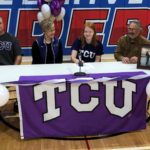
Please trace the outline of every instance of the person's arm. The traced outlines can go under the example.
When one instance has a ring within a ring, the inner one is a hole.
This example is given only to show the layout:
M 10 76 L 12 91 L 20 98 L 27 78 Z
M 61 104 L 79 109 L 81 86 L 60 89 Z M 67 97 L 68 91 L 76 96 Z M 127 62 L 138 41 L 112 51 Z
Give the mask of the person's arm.
M 96 55 L 95 62 L 100 62 L 101 60 L 101 55 Z
M 117 41 L 117 46 L 115 52 L 114 51 L 114 56 L 117 61 L 122 61 L 123 57 L 122 53 L 122 49 L 121 45 L 122 41 L 120 38 L 118 42 Z
M 56 63 L 62 63 L 63 61 L 63 50 L 61 41 L 59 39 L 58 52 L 56 60 Z
M 79 63 L 78 54 L 81 47 L 81 40 L 77 39 L 76 39 L 73 44 L 71 48 L 72 52 L 71 53 L 71 61 L 77 64 Z
M 98 40 L 97 52 L 96 53 L 95 62 L 101 62 L 101 55 L 105 54 L 104 53 L 103 46 L 101 42 L 99 41 Z
M 128 57 L 124 57 L 121 53 L 120 48 L 117 47 L 116 51 L 115 52 L 114 56 L 117 61 L 122 61 L 122 63 L 130 64 L 128 63 L 130 63 L 130 59 Z
M 15 65 L 20 65 L 22 60 L 22 56 L 20 55 L 21 56 L 16 56 L 16 58 L 14 64 Z
M 73 62 L 77 64 L 79 63 L 79 60 L 76 58 L 78 53 L 76 50 L 72 50 L 71 57 L 72 62 Z
M 121 37 L 117 43 L 117 46 L 115 51 L 114 56 L 117 61 L 123 61 L 121 62 L 127 64 L 131 63 L 130 60 L 130 58 L 126 56 L 123 55 L 123 51 L 125 51 L 125 46 L 124 41 L 126 36 L 122 36 L 124 37 Z
M 130 62 L 130 58 L 126 56 L 123 56 L 123 51 L 125 50 L 125 46 L 124 41 L 125 36 L 123 37 L 121 37 L 117 43 L 117 46 L 115 51 L 114 56 L 117 61 L 122 61 L 122 63 L 129 64 Z
M 14 65 L 20 65 L 22 60 L 22 52 L 19 42 L 17 38 L 13 36 L 11 36 L 11 37 L 13 41 L 13 47 L 14 61 Z
M 39 49 L 38 45 L 36 41 L 34 41 L 32 45 L 31 53 L 32 55 L 32 64 L 41 64 L 41 60 L 40 56 Z

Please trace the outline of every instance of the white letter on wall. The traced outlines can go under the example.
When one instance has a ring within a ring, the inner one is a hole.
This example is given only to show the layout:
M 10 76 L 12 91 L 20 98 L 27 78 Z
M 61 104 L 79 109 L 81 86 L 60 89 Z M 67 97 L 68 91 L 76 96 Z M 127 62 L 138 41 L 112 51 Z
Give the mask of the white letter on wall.
M 12 5 L 13 1 L 14 0 L 0 0 L 0 5 Z
M 108 0 L 108 4 L 115 4 L 116 2 L 116 0 Z
M 129 4 L 142 4 L 143 2 L 143 0 L 129 0 Z

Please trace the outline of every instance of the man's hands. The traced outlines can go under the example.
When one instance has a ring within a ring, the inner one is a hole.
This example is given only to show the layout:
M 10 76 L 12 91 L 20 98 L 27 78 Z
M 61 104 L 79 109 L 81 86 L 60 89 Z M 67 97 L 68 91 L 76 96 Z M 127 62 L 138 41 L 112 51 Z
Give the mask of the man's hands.
M 123 63 L 129 64 L 130 63 L 130 59 L 127 57 L 123 57 L 122 60 Z
M 124 57 L 122 58 L 122 62 L 126 64 L 136 64 L 138 60 L 138 57 L 134 56 L 130 58 L 126 57 Z
M 130 63 L 134 64 L 137 63 L 138 59 L 138 57 L 134 56 L 130 58 Z

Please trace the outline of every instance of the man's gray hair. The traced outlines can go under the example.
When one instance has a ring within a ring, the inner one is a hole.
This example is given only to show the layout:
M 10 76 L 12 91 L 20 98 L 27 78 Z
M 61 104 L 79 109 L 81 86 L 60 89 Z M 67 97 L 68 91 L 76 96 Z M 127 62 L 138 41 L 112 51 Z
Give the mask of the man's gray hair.
M 140 20 L 136 20 L 138 19 L 129 21 L 129 25 L 132 23 L 136 24 L 138 28 L 142 28 L 142 24 L 141 24 Z

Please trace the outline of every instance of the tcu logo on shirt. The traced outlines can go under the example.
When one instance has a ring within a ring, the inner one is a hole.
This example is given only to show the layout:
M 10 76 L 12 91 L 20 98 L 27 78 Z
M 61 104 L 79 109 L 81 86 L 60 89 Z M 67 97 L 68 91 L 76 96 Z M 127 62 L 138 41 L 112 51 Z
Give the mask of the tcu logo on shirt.
M 96 54 L 97 53 L 91 52 L 93 51 L 84 50 L 80 50 L 80 53 L 82 53 L 83 57 L 88 58 L 94 58 Z

